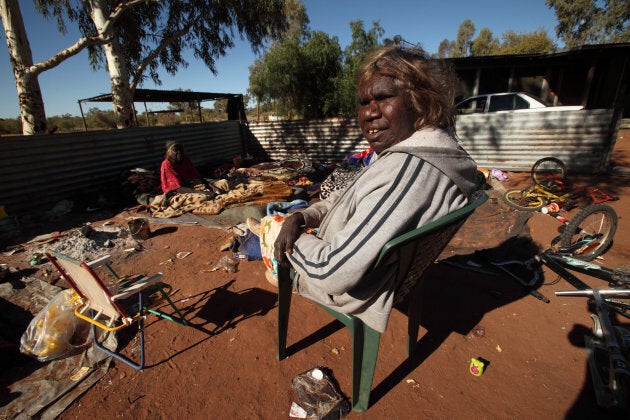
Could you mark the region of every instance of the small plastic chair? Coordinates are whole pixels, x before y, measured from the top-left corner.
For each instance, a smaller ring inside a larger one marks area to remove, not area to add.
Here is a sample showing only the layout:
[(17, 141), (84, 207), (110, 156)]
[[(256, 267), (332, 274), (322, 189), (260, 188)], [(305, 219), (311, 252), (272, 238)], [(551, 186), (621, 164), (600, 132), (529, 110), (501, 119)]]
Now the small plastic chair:
[[(145, 360), (145, 350), (143, 320), (146, 313), (151, 313), (171, 321), (184, 325), (189, 325), (178, 309), (170, 299), (165, 289), (170, 289), (168, 285), (161, 283), (162, 273), (157, 273), (150, 277), (143, 276), (123, 277), (118, 276), (111, 266), (111, 257), (108, 255), (89, 262), (82, 262), (60, 253), (47, 254), (46, 256), (78, 295), (80, 303), (74, 311), (76, 316), (92, 324), (95, 345), (98, 349), (132, 367), (137, 370), (144, 368)], [(137, 363), (117, 352), (110, 350), (97, 340), (96, 327), (109, 332), (114, 332), (130, 326), (135, 322), (138, 324), (140, 347), (140, 359)], [(114, 282), (107, 286), (95, 271), (99, 267), (104, 267), (113, 276)], [(168, 302), (176, 316), (161, 311), (155, 308), (164, 301)]]
[[(426, 269), (430, 267), (474, 210), (487, 200), (487, 195), (480, 191), (470, 204), (426, 225), (392, 239), (382, 249), (371, 270), (376, 270), (390, 263), (394, 258), (396, 266), (396, 280), (395, 303), (401, 303), (405, 297), (409, 296), (408, 315), (408, 331), (407, 354), (413, 364), (413, 355), (419, 333), (421, 306), (421, 280)], [(355, 316), (338, 312), (323, 305), (317, 304), (348, 327), (352, 338), (352, 398), (353, 410), (359, 412), (365, 411), (369, 406), (369, 401), (380, 341), (380, 333), (366, 325)], [(285, 359), (286, 353), (287, 333), (291, 299), (293, 270), (282, 265), (279, 269), (278, 312), (278, 360)]]

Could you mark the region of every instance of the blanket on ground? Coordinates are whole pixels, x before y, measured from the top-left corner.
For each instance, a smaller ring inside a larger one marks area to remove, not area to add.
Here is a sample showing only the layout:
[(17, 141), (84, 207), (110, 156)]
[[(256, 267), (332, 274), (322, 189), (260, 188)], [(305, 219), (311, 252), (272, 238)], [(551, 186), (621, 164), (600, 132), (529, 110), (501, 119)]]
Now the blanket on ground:
[(205, 194), (195, 193), (179, 193), (172, 195), (167, 194), (156, 196), (150, 204), (152, 217), (163, 218), (169, 218), (176, 217), (188, 212), (195, 214), (214, 215), (218, 214), (224, 209), (236, 205), (242, 205), (246, 203), (259, 204), (265, 204), (272, 201), (278, 201), (286, 199), (291, 195), (292, 189), (283, 182), (277, 181), (266, 181), (257, 183), (238, 184), (233, 188), (226, 192), (218, 195), (213, 198)]

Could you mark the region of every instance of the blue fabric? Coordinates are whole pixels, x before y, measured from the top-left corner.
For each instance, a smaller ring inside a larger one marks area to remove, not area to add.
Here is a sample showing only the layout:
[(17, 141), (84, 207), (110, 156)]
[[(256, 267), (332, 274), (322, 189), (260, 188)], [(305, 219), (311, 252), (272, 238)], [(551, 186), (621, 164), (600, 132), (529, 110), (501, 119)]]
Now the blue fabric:
[(267, 204), (267, 215), (285, 215), (295, 210), (308, 207), (309, 203), (306, 201), (301, 199), (297, 199), (290, 202), (271, 202)]
[(262, 259), (259, 237), (253, 233), (248, 229), (246, 235), (237, 237), (236, 239), (240, 244), (237, 251), (248, 257), (249, 260), (258, 260)]

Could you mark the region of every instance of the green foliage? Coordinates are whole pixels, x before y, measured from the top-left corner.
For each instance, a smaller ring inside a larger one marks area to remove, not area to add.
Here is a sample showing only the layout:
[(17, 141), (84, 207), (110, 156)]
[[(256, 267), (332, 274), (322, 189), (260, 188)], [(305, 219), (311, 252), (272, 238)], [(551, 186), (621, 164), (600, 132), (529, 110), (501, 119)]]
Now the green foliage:
[(554, 10), (558, 21), (556, 28), (556, 35), (570, 48), (588, 44), (630, 42), (630, 2), (626, 0), (546, 0), (547, 6)]
[(501, 40), (494, 37), (492, 32), (487, 28), (482, 28), (476, 38), (473, 39), (475, 28), (473, 22), (469, 19), (465, 19), (460, 26), (458, 32), (456, 41), (451, 41), (444, 39), (439, 45), (438, 51), (435, 56), (438, 58), (453, 58), (471, 56), (502, 55), (519, 54), (542, 53), (550, 52), (554, 51), (555, 46), (552, 40), (544, 29), (540, 29), (530, 33), (519, 34), (512, 30), (506, 31), (502, 36)]
[(365, 30), (362, 21), (359, 20), (350, 22), (352, 34), (352, 42), (345, 48), (343, 58), (344, 60), (342, 69), (338, 76), (334, 81), (336, 96), (336, 107), (340, 116), (351, 117), (356, 116), (357, 105), (356, 82), (356, 75), (361, 65), (366, 59), (369, 53), (380, 46), (379, 41), (384, 32), (378, 21), (372, 22), (372, 28), (368, 31)]
[(555, 46), (544, 29), (540, 29), (531, 33), (519, 34), (511, 30), (506, 31), (502, 36), (503, 42), (500, 47), (499, 53), (504, 55), (517, 54), (526, 54), (553, 51)]
[(22, 127), (20, 118), (13, 119), (9, 118), (7, 119), (0, 119), (0, 135), (7, 135), (9, 134), (18, 135), (22, 134)]
[(460, 25), (458, 31), (456, 40), (450, 52), (450, 57), (465, 57), (470, 55), (470, 51), (472, 43), (472, 39), (476, 29), (471, 19), (465, 19)]
[(472, 42), (470, 50), (472, 56), (482, 56), (495, 55), (499, 54), (500, 48), (500, 41), (493, 37), (492, 32), (487, 28), (482, 28), (479, 33), (477, 37)]

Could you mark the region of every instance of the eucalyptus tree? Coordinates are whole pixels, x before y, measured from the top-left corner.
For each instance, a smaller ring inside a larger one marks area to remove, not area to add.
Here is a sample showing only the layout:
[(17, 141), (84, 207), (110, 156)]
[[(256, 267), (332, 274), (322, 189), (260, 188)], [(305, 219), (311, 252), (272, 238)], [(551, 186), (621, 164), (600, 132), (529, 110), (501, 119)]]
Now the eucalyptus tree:
[[(77, 54), (87, 47), (96, 45), (107, 40), (96, 37), (82, 37), (73, 44), (55, 54), (47, 59), (40, 62), (34, 63), (31, 49), (18, 0), (0, 0), (0, 12), (17, 90), (23, 134), (28, 135), (46, 132), (46, 118), (43, 98), (38, 80), (38, 76), (43, 72), (52, 69), (68, 58)], [(110, 16), (112, 22), (124, 11), (126, 7), (122, 7)]]
[[(254, 52), (264, 45), (265, 41), (278, 37), (287, 27), (285, 0), (144, 0), (139, 2), (106, 0), (36, 0), (42, 13), (57, 18), (60, 28), (65, 28), (65, 19), (76, 23), (84, 36), (107, 40), (102, 49), (95, 45), (89, 47), (89, 59), (95, 68), (106, 66), (110, 76), (114, 110), (117, 117), (117, 127), (122, 128), (134, 125), (133, 96), (135, 89), (147, 79), (151, 79), (156, 85), (161, 85), (160, 69), (172, 75), (189, 65), (184, 53), (191, 52), (194, 58), (203, 61), (211, 73), (217, 75), (216, 60), (225, 55), (233, 47), (236, 35), (248, 40)], [(121, 8), (127, 9), (112, 25), (110, 20)]]
[(547, 6), (554, 10), (558, 23), (556, 27), (556, 35), (564, 41), (567, 47), (577, 47), (587, 44), (630, 42), (630, 2), (626, 0), (546, 0)]
[(342, 69), (334, 81), (335, 85), (337, 106), (340, 115), (348, 117), (355, 117), (357, 108), (356, 79), (356, 75), (360, 67), (365, 61), (369, 53), (381, 46), (381, 38), (385, 31), (380, 25), (378, 21), (372, 22), (372, 27), (366, 31), (363, 21), (359, 20), (355, 20), (350, 22), (352, 37), (351, 43), (344, 49)]

